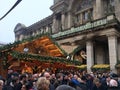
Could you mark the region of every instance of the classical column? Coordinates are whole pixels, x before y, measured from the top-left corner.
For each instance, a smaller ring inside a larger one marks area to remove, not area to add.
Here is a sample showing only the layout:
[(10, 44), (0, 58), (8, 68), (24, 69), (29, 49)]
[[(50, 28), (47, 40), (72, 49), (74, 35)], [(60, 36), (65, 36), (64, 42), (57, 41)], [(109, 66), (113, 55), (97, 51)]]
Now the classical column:
[(48, 33), (49, 32), (49, 28), (50, 27), (46, 26), (46, 31), (45, 29), (46, 32), (44, 33)]
[(117, 62), (117, 36), (115, 35), (108, 35), (108, 41), (109, 51), (109, 55), (110, 65), (110, 69), (114, 72), (116, 72), (115, 66)]
[(20, 41), (23, 40), (24, 36), (25, 35), (21, 34), (19, 39)]
[(95, 12), (94, 10), (94, 19), (98, 19), (102, 17), (103, 15), (103, 1), (101, 0), (96, 0), (96, 4), (94, 8)]
[(37, 34), (41, 33), (40, 32), (40, 30), (37, 30)]
[(15, 41), (18, 41), (19, 40), (19, 36), (15, 35)]
[(68, 29), (69, 28), (72, 26), (72, 16), (70, 11), (68, 14), (68, 23), (67, 21), (68, 25)]
[(62, 25), (61, 28), (63, 31), (65, 28), (65, 13), (63, 11), (62, 15), (61, 24)]
[(56, 28), (57, 27), (56, 24), (57, 23), (56, 16), (54, 16), (53, 19), (52, 31), (54, 33), (57, 31)]
[(91, 71), (91, 66), (95, 65), (94, 64), (94, 60), (93, 47), (93, 42), (90, 40), (89, 39), (86, 43), (87, 56), (87, 70), (89, 74)]

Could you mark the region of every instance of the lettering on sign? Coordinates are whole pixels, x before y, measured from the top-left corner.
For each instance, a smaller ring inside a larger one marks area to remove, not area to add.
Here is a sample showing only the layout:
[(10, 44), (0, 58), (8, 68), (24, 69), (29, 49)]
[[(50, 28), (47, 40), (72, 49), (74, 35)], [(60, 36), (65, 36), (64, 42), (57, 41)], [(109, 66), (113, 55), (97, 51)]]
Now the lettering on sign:
[(107, 19), (103, 19), (101, 20), (96, 21), (92, 22), (89, 22), (85, 24), (75, 28), (73, 27), (69, 30), (63, 31), (65, 32), (60, 32), (51, 36), (54, 38), (62, 36), (67, 35), (78, 32), (85, 30), (91, 29), (97, 27), (107, 24)]

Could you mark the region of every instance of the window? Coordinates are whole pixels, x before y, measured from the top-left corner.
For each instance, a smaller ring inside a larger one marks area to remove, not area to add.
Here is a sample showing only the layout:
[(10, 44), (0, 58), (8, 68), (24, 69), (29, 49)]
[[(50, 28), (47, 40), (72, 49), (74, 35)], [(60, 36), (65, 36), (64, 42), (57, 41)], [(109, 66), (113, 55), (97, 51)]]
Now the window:
[(83, 12), (83, 21), (87, 21), (88, 19), (88, 12), (86, 11), (87, 12)]
[(82, 24), (88, 21), (91, 21), (93, 18), (93, 8), (90, 8), (86, 10), (81, 12), (76, 13), (74, 20), (74, 24), (77, 25)]
[(82, 15), (78, 14), (76, 16), (76, 22), (79, 23), (81, 22), (81, 16)]
[(88, 10), (83, 12), (82, 14), (82, 18), (83, 22), (85, 22), (93, 19), (93, 10), (91, 9)]
[(112, 6), (116, 5), (115, 4), (114, 0), (110, 0), (111, 7)]

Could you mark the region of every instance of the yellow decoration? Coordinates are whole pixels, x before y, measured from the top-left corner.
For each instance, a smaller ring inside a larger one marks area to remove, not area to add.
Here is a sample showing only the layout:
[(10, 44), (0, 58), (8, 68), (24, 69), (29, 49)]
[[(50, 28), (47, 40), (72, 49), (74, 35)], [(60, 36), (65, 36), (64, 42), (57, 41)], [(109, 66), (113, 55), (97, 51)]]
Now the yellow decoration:
[(98, 69), (102, 68), (100, 69), (105, 68), (110, 68), (110, 65), (106, 64), (97, 64), (99, 65), (95, 65), (91, 68), (97, 68), (95, 69), (100, 68)]
[(87, 65), (81, 65), (79, 66), (75, 66), (80, 69), (84, 69), (87, 68)]

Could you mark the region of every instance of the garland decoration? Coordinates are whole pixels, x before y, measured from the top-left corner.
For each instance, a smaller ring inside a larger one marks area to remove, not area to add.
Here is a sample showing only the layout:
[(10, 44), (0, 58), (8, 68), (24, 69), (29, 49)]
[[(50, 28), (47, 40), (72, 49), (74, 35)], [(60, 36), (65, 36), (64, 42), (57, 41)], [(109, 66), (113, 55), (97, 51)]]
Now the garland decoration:
[(63, 58), (54, 57), (48, 56), (43, 56), (36, 54), (34, 54), (22, 53), (15, 51), (10, 52), (10, 55), (13, 56), (13, 57), (18, 59), (21, 60), (21, 59), (25, 61), (27, 60), (27, 61), (31, 60), (29, 61), (36, 60), (44, 62), (52, 62), (50, 63), (56, 62), (68, 64), (70, 64), (74, 65), (72, 64), (76, 65), (80, 65), (82, 64), (78, 61), (74, 60), (67, 60)]
[(87, 70), (87, 65), (83, 65), (85, 64), (78, 66), (76, 66), (76, 67), (81, 70)]

